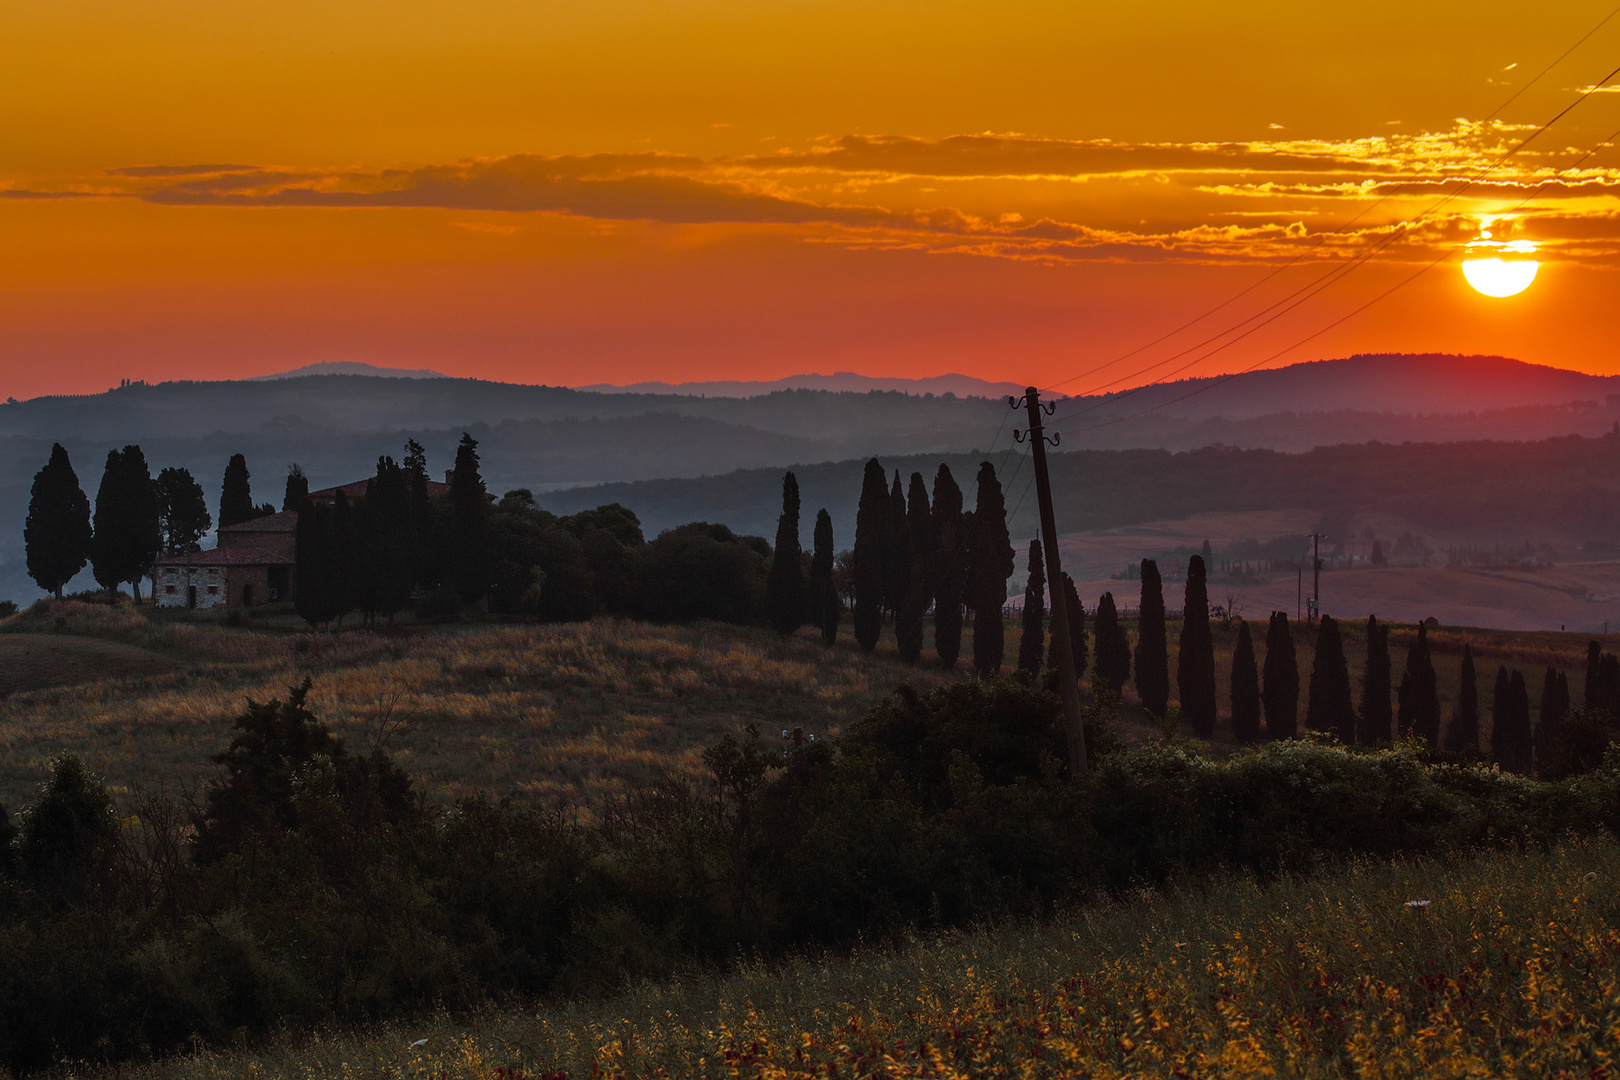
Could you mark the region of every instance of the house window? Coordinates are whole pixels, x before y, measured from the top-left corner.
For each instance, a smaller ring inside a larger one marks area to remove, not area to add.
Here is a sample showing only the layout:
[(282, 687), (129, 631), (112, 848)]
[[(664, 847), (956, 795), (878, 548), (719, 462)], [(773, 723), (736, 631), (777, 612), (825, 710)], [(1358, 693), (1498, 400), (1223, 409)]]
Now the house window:
[(166, 594), (175, 594), (177, 591), (177, 586), (172, 584), (168, 584), (164, 586)]
[(219, 590), (219, 586), (215, 585), (208, 585), (208, 593), (213, 594), (217, 594)]

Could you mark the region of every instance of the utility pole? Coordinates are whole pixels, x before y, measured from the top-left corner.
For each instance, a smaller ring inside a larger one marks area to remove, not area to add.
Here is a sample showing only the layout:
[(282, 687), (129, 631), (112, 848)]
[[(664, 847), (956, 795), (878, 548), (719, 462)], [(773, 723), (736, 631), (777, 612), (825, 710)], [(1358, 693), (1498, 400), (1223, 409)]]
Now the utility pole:
[[(1055, 412), (1056, 403), (1041, 404), (1037, 387), (1028, 387), (1023, 399), (1030, 425), (1027, 433), (1014, 430), (1015, 440), (1031, 442), (1052, 617), (1053, 649), (1057, 656), (1071, 777), (1084, 775), (1088, 768), (1085, 738), (1066, 601), (1059, 556), (1045, 445), (1047, 438), (1043, 431), (1042, 416)], [(1010, 407), (1018, 409), (1019, 399), (1009, 396)], [(1049, 438), (1057, 446), (1061, 435), (1054, 432)]]
[(1313, 544), (1313, 596), (1310, 617), (1310, 621), (1313, 626), (1320, 616), (1320, 573), (1322, 565), (1319, 555), (1319, 540), (1326, 538), (1325, 534), (1312, 532), (1311, 537)]

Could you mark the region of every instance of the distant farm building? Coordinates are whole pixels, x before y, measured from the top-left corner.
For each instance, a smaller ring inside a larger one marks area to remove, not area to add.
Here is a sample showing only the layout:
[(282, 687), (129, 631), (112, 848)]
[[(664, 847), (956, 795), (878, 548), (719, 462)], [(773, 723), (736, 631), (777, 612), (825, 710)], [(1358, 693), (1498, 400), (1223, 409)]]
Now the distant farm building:
[[(298, 512), (284, 511), (219, 528), (217, 546), (214, 550), (158, 559), (152, 572), (157, 606), (202, 609), (224, 606), (250, 607), (293, 597)], [(335, 504), (339, 491), (351, 502), (364, 498), (369, 479), (310, 492), (309, 499), (314, 504)], [(426, 481), (429, 499), (449, 493), (452, 473), (446, 473), (446, 482)]]

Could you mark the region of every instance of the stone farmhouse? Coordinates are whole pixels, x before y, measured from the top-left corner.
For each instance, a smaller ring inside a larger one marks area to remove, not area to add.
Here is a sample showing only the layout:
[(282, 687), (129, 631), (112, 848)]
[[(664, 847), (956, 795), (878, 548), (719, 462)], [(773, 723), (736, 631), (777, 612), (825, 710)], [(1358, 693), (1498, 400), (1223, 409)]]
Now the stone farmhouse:
[[(224, 606), (248, 607), (292, 598), (296, 560), (297, 511), (284, 511), (219, 528), (217, 546), (213, 550), (157, 559), (153, 571), (154, 596), (158, 606), (203, 609)], [(340, 490), (350, 502), (364, 497), (368, 479), (311, 492), (308, 499), (315, 504), (335, 504)], [(448, 493), (453, 473), (447, 472), (445, 482), (427, 481), (429, 499)]]

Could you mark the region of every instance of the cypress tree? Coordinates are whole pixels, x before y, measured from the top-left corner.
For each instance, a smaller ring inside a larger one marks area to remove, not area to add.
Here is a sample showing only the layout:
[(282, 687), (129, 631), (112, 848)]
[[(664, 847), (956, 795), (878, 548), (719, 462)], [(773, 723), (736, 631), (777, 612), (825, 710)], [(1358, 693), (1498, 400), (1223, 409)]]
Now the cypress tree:
[(891, 616), (898, 617), (909, 590), (913, 552), (908, 526), (907, 506), (898, 470), (895, 470), (889, 496), (889, 513), (885, 559), (885, 580), (884, 584), (885, 606)]
[(1217, 717), (1217, 697), (1212, 633), (1210, 623), (1204, 559), (1196, 555), (1189, 558), (1177, 672), (1177, 682), (1182, 716), (1197, 737), (1208, 738), (1213, 734)]
[(1522, 774), (1528, 773), (1531, 763), (1532, 737), (1527, 689), (1522, 673), (1516, 670), (1510, 674), (1502, 667), (1498, 673), (1497, 692), (1500, 703), (1493, 711), (1492, 759), (1504, 770)]
[(1413, 737), (1412, 678), (1410, 669), (1404, 672), (1397, 690), (1397, 730), (1402, 741)]
[(1599, 642), (1592, 640), (1588, 645), (1583, 694), (1583, 706), (1588, 711), (1608, 711), (1608, 704), (1603, 701), (1599, 681), (1599, 675), (1602, 650)]
[(1439, 745), (1440, 725), (1440, 710), (1436, 675), (1427, 641), (1426, 624), (1419, 622), (1416, 641), (1409, 648), (1406, 673), (1410, 677), (1408, 702), (1412, 736), (1421, 739), (1432, 747)]
[(866, 465), (857, 515), (855, 536), (851, 559), (851, 572), (854, 595), (854, 631), (856, 640), (862, 650), (869, 652), (875, 648), (881, 633), (889, 524), (891, 516), (890, 496), (882, 465), (873, 457)]
[(328, 532), (325, 541), (331, 574), (328, 583), (332, 614), (340, 626), (343, 618), (357, 607), (360, 597), (360, 560), (359, 539), (354, 508), (343, 492), (339, 489), (328, 519)]
[(34, 478), (24, 530), (26, 564), (29, 574), (41, 588), (61, 599), (63, 587), (89, 562), (93, 533), (89, 501), (80, 486), (65, 449), (58, 443), (53, 445), (49, 459)]
[(151, 566), (162, 547), (161, 523), (157, 497), (144, 455), (139, 446), (131, 445), (120, 451), (110, 451), (95, 503), (90, 559), (96, 580), (111, 592), (121, 583), (130, 582), (136, 603), (140, 601), (139, 580)]
[(1115, 602), (1111, 592), (1105, 592), (1100, 599), (1096, 617), (1096, 655), (1094, 681), (1118, 695), (1129, 676), (1131, 651), (1127, 635), (1119, 621)]
[(1231, 678), (1231, 715), (1234, 736), (1239, 743), (1246, 745), (1258, 742), (1260, 733), (1261, 696), (1259, 674), (1249, 626), (1246, 621), (1240, 620), (1237, 641), (1234, 649)]
[(1389, 629), (1378, 623), (1375, 616), (1369, 616), (1367, 627), (1367, 658), (1363, 680), (1360, 719), (1356, 742), (1361, 745), (1371, 746), (1388, 743), (1391, 738), (1393, 717), (1391, 703), (1391, 664), (1388, 646)]
[(1546, 766), (1562, 737), (1563, 721), (1569, 710), (1567, 677), (1550, 665), (1545, 673), (1537, 721), (1533, 735), (1533, 755), (1536, 772), (1545, 778)]
[(1492, 697), (1492, 729), (1490, 743), (1491, 760), (1498, 765), (1504, 765), (1504, 759), (1507, 753), (1506, 744), (1511, 737), (1512, 719), (1510, 714), (1512, 706), (1509, 698), (1511, 685), (1507, 668), (1500, 664), (1495, 680)]
[(1019, 668), (1035, 676), (1039, 675), (1045, 631), (1044, 623), (1046, 586), (1042, 548), (1039, 540), (1031, 540), (1028, 551), (1028, 577), (1024, 597), (1019, 655)]
[[(1086, 638), (1086, 616), (1073, 580), (1067, 572), (1061, 574), (1062, 582), (1062, 593), (1066, 602), (1071, 641), (1071, 647), (1077, 681), (1083, 678), (1089, 663), (1089, 650)], [(1057, 642), (1054, 636), (1048, 655), (1048, 667), (1055, 670), (1059, 667), (1056, 650)]]
[(941, 463), (934, 481), (931, 514), (931, 545), (934, 555), (933, 575), (935, 651), (946, 668), (953, 667), (959, 657), (963, 617), (962, 613), (966, 583), (966, 537), (964, 529), (963, 496), (947, 465)]
[(212, 527), (212, 518), (207, 509), (205, 494), (200, 485), (186, 469), (169, 467), (162, 470), (154, 483), (159, 515), (162, 540), (161, 551), (170, 557), (200, 551), (200, 540)]
[(1283, 612), (1272, 612), (1268, 630), (1262, 696), (1268, 736), (1272, 739), (1288, 739), (1297, 736), (1298, 700), (1300, 687), (1297, 660), (1288, 620)]
[(1166, 713), (1169, 697), (1169, 683), (1166, 618), (1161, 576), (1155, 560), (1143, 559), (1140, 566), (1141, 588), (1140, 614), (1135, 659), (1135, 682), (1143, 706), (1151, 716), (1162, 718)]
[(285, 484), (282, 511), (300, 512), (307, 508), (309, 489), (308, 479), (299, 464), (295, 463), (290, 466)]
[(250, 475), (243, 454), (237, 453), (229, 459), (223, 480), (219, 508), (219, 526), (223, 528), (249, 520), (258, 515), (258, 511), (252, 500), (250, 488)]
[(452, 577), (456, 591), (464, 603), (475, 604), (486, 598), (490, 582), (490, 558), (487, 521), (489, 508), (484, 481), (480, 474), (476, 440), (465, 432), (458, 446), (449, 496), (451, 504)]
[(927, 490), (920, 473), (911, 475), (906, 516), (900, 527), (907, 553), (910, 577), (905, 598), (896, 615), (896, 637), (900, 658), (907, 663), (915, 663), (920, 657), (923, 642), (925, 617), (933, 595), (931, 544), (932, 522)]
[(814, 530), (810, 582), (812, 605), (816, 624), (826, 645), (831, 646), (836, 642), (841, 604), (833, 581), (834, 551), (834, 536), (830, 513), (824, 508), (818, 511)]
[(792, 634), (802, 625), (805, 606), (805, 590), (799, 532), (800, 518), (800, 497), (795, 474), (788, 470), (783, 478), (783, 506), (778, 522), (771, 566), (766, 583), (766, 613), (769, 624), (780, 634)]
[(1466, 643), (1461, 666), (1461, 679), (1458, 705), (1446, 734), (1445, 749), (1449, 752), (1474, 756), (1479, 753), (1479, 715), (1476, 670), (1470, 643)]
[(1306, 721), (1307, 728), (1314, 731), (1331, 732), (1346, 744), (1354, 743), (1356, 718), (1353, 707), (1349, 673), (1337, 621), (1330, 616), (1322, 615), (1320, 620), (1308, 694)]
[(1604, 654), (1600, 661), (1598, 675), (1598, 709), (1612, 717), (1620, 715), (1620, 657), (1613, 654)]
[(334, 567), (329, 546), (331, 536), (330, 507), (322, 503), (300, 512), (296, 525), (295, 577), (294, 582), (294, 609), (313, 627), (324, 625), (334, 617), (335, 606), (332, 599)]
[(977, 496), (968, 546), (969, 602), (974, 611), (974, 663), (977, 671), (984, 676), (994, 675), (1002, 666), (1004, 647), (1003, 606), (1006, 600), (1006, 583), (1014, 569), (1014, 552), (1008, 534), (1004, 496), (992, 465), (988, 461), (981, 463), (977, 478)]
[(366, 501), (368, 525), (371, 533), (366, 542), (367, 555), (375, 561), (375, 579), (368, 613), (384, 615), (391, 621), (408, 600), (414, 580), (414, 564), (408, 480), (405, 473), (389, 456), (379, 457), (376, 477), (368, 489)]

